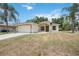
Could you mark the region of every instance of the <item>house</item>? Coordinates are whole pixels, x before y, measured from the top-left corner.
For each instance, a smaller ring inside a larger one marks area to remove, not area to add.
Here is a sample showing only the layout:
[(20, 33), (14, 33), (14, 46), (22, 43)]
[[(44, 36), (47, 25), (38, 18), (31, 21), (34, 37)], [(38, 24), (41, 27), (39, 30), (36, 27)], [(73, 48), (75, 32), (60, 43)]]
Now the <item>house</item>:
[[(0, 24), (0, 32), (6, 32), (7, 30), (7, 28), (5, 24)], [(16, 30), (16, 26), (12, 25), (9, 25), (8, 27), (8, 31), (11, 32), (15, 32)]]
[(19, 24), (16, 28), (17, 32), (25, 32), (29, 33), (38, 32), (50, 32), (59, 31), (59, 24), (52, 23), (48, 21), (43, 21), (45, 22), (40, 22), (39, 24), (35, 23), (24, 23), (26, 24), (22, 23), (24, 24)]
[[(39, 24), (35, 23), (26, 23), (15, 25), (9, 25), (8, 27), (8, 31), (11, 32), (16, 32), (14, 31), (24, 33), (28, 33), (41, 32), (50, 32), (59, 31), (59, 24), (52, 23), (48, 21), (43, 21), (45, 22), (40, 22)], [(2, 32), (6, 30), (7, 30), (7, 29), (6, 25), (2, 24), (0, 24), (0, 31)]]

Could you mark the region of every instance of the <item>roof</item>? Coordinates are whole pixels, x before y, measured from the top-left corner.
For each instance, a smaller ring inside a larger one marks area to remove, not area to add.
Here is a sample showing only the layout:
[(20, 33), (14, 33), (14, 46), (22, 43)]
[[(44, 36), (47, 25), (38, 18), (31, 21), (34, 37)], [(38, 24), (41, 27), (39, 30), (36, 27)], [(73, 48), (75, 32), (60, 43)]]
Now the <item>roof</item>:
[[(0, 24), (0, 27), (6, 27), (6, 24)], [(17, 27), (14, 25), (8, 25), (8, 27)]]
[(55, 25), (59, 25), (60, 24), (53, 23), (49, 21), (43, 21), (45, 22), (40, 22), (39, 24), (43, 23), (50, 24), (51, 26), (51, 24)]
[(35, 24), (37, 24), (32, 22), (30, 23), (23, 23), (17, 24), (17, 26), (22, 25), (27, 25), (32, 24), (30, 25)]
[(29, 24), (33, 25), (31, 24), (37, 24), (37, 25), (45, 23), (46, 24), (50, 24), (51, 26), (51, 24), (55, 25), (59, 25), (60, 24), (53, 23), (49, 21), (42, 21), (44, 22), (40, 22), (39, 24), (33, 22), (27, 23), (23, 23), (17, 24), (17, 26), (24, 25), (31, 25)]

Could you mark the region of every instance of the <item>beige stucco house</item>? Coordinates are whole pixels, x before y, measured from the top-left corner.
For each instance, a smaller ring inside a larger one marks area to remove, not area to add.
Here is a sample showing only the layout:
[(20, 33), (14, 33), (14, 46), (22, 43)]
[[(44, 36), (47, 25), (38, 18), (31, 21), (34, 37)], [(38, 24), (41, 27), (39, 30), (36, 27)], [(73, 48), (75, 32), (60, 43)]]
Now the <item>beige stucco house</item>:
[(30, 23), (20, 24), (18, 25), (16, 30), (18, 31), (16, 32), (25, 32), (29, 33), (38, 32), (52, 32), (59, 31), (59, 24), (52, 23), (48, 21), (43, 21), (45, 22), (40, 22), (39, 24), (35, 23)]
[[(43, 21), (45, 22), (40, 22), (39, 24), (35, 23), (27, 23), (19, 24), (15, 26), (9, 25), (8, 27), (10, 32), (14, 32), (16, 29), (16, 32), (25, 33), (29, 33), (42, 32), (52, 32), (59, 31), (59, 24), (52, 23), (48, 21)], [(6, 26), (4, 25), (0, 25), (0, 32), (2, 30), (6, 30)]]

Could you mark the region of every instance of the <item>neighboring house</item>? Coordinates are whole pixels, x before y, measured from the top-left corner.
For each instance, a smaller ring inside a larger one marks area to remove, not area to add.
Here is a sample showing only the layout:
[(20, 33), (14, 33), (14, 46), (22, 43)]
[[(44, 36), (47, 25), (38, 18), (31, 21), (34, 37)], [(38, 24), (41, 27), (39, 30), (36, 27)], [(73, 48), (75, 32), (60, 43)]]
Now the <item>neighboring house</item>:
[[(16, 32), (14, 31), (19, 32), (27, 33), (40, 32), (50, 32), (59, 31), (59, 24), (52, 23), (48, 21), (43, 21), (45, 22), (40, 22), (39, 24), (35, 23), (27, 23), (19, 24), (15, 26), (13, 25), (9, 25), (8, 28), (10, 32)], [(0, 31), (7, 30), (6, 27), (6, 25), (0, 25)]]
[[(7, 28), (5, 24), (0, 24), (0, 32), (6, 32), (7, 30)], [(15, 32), (16, 30), (16, 26), (12, 25), (9, 25), (8, 27), (8, 31), (11, 32)]]
[(30, 23), (20, 24), (18, 25), (16, 30), (18, 31), (16, 32), (25, 32), (29, 33), (30, 31), (30, 33), (35, 32), (50, 32), (59, 31), (59, 24), (52, 23), (48, 21), (43, 21), (45, 22), (40, 22), (39, 24), (35, 23)]

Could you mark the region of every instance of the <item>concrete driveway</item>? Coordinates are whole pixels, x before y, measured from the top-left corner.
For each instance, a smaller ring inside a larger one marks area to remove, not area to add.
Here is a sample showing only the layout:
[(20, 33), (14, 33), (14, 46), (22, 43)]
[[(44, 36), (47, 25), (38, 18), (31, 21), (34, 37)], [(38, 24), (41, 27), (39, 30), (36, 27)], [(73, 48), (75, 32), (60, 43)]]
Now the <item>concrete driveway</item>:
[(47, 32), (40, 32), (38, 33), (12, 33), (1, 35), (0, 36), (0, 40), (8, 39), (14, 37), (25, 35), (36, 34), (43, 34)]
[(23, 35), (27, 35), (31, 33), (10, 33), (8, 34), (0, 35), (0, 40), (8, 39), (14, 37), (20, 36)]

